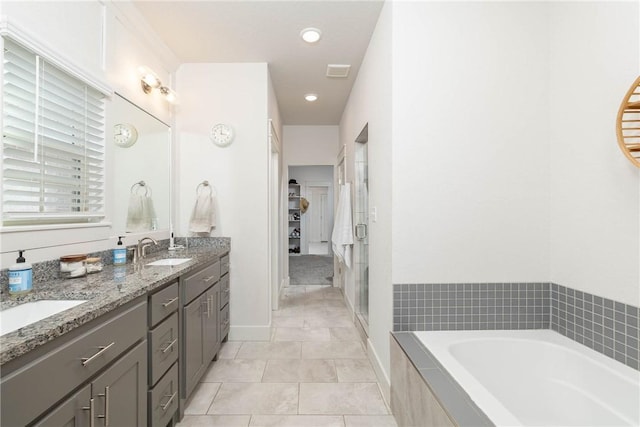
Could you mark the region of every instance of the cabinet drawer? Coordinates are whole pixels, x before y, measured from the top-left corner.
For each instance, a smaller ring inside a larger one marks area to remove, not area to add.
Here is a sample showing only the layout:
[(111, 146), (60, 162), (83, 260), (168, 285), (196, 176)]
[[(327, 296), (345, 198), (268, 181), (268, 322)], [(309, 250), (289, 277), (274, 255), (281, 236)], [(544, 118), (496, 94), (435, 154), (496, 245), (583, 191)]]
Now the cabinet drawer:
[(216, 260), (216, 262), (201, 270), (191, 275), (187, 276), (184, 280), (185, 304), (187, 304), (219, 280), (220, 276), (220, 262)]
[(227, 254), (220, 258), (220, 263), (221, 265), (220, 270), (221, 268), (221, 273), (219, 274), (223, 275), (229, 272), (229, 255)]
[(147, 299), (129, 308), (107, 316), (103, 322), (96, 319), (100, 323), (92, 328), (88, 326), (76, 337), (2, 378), (0, 389), (2, 397), (2, 418), (0, 424), (10, 426), (27, 424), (50, 407), (70, 390), (85, 382), (135, 343), (146, 336)]
[(175, 413), (178, 407), (179, 398), (178, 389), (178, 363), (175, 363), (153, 389), (149, 390), (149, 418), (151, 426), (158, 426), (165, 427), (169, 422), (171, 418)]
[(220, 278), (220, 291), (219, 306), (219, 310), (229, 303), (230, 291), (230, 279), (228, 274)]
[(149, 299), (150, 326), (155, 326), (160, 321), (177, 310), (179, 304), (178, 299), (178, 292), (179, 290), (177, 281), (175, 283), (151, 295)]
[(220, 340), (223, 341), (227, 335), (229, 331), (230, 327), (229, 305), (225, 305), (220, 312), (220, 318), (219, 322), (220, 326)]
[(178, 359), (178, 314), (176, 312), (149, 332), (149, 354), (150, 366), (149, 385), (155, 384), (169, 367)]

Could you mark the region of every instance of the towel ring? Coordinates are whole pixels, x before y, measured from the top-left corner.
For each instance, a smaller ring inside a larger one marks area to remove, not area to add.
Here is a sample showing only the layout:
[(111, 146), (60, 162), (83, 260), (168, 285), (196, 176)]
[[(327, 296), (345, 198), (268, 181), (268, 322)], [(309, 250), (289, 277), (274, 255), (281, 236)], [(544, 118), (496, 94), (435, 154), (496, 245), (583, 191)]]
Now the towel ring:
[(212, 188), (207, 180), (205, 180), (199, 184), (196, 188), (196, 194), (199, 195), (202, 188), (203, 187), (205, 187), (209, 189), (210, 194), (212, 194)]
[(146, 185), (145, 181), (140, 181), (133, 184), (130, 190), (132, 194), (136, 191), (136, 194), (141, 188), (145, 191), (144, 195), (146, 196), (150, 196), (151, 191), (150, 187)]

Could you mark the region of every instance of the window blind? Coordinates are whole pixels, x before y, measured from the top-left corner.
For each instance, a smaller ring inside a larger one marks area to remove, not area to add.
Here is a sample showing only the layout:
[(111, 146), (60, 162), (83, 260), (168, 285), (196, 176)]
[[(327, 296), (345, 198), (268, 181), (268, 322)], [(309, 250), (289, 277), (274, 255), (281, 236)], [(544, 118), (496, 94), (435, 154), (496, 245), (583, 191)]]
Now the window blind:
[(4, 225), (23, 223), (96, 222), (104, 216), (104, 118), (105, 114), (104, 97), (102, 93), (56, 67), (9, 39), (4, 39), (3, 78), (2, 221)]

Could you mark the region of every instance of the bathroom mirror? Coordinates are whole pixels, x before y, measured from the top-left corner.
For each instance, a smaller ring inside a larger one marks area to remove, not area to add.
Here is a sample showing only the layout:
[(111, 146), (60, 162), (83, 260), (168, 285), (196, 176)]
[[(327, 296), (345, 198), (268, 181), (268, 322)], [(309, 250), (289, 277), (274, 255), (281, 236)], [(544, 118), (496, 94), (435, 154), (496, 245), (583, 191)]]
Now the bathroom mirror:
[(107, 154), (107, 192), (110, 201), (108, 209), (114, 235), (125, 235), (135, 233), (148, 233), (152, 231), (168, 231), (170, 223), (170, 127), (118, 94), (114, 94), (107, 106), (106, 140)]

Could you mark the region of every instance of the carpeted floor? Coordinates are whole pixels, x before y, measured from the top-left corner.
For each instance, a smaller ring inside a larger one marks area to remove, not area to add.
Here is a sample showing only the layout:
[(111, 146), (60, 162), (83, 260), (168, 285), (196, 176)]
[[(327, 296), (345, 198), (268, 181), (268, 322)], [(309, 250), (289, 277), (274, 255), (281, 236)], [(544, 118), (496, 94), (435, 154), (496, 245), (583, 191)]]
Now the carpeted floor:
[(325, 255), (302, 255), (298, 256), (289, 256), (289, 267), (290, 285), (324, 285), (331, 284), (333, 280), (333, 257)]

